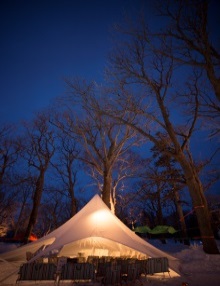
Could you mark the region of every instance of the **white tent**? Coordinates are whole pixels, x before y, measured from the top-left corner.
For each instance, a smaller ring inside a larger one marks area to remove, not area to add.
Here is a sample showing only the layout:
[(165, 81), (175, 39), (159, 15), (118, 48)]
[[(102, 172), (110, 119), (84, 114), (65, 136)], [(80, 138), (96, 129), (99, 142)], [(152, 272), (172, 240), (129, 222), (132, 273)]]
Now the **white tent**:
[(115, 256), (126, 256), (142, 258), (151, 257), (168, 257), (170, 263), (177, 259), (158, 249), (138, 236), (118, 219), (109, 209), (98, 195), (95, 195), (80, 211), (64, 224), (49, 234), (36, 241), (18, 248), (12, 251), (1, 254), (0, 258), (10, 261), (26, 261), (26, 252), (36, 252), (40, 247), (41, 249), (34, 258), (35, 259), (42, 256), (46, 256), (55, 253), (59, 256), (77, 257), (81, 256), (96, 255), (100, 256), (104, 255)]

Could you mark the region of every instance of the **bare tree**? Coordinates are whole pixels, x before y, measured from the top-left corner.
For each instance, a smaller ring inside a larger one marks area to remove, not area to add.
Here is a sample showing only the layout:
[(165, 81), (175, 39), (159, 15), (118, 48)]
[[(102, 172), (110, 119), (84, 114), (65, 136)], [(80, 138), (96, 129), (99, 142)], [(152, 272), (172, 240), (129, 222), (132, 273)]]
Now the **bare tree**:
[(26, 215), (30, 210), (30, 203), (34, 190), (34, 181), (32, 177), (31, 176), (27, 177), (27, 176), (28, 175), (23, 173), (16, 176), (16, 183), (15, 187), (17, 195), (16, 196), (16, 206), (18, 215), (16, 219), (14, 221), (14, 238), (20, 232), (24, 233), (25, 229), (27, 226), (28, 222), (28, 218)]
[(162, 181), (166, 183), (165, 189), (169, 190), (168, 197), (173, 200), (175, 205), (178, 219), (178, 226), (180, 223), (182, 237), (185, 244), (189, 245), (189, 241), (187, 231), (185, 220), (182, 207), (185, 203), (183, 199), (181, 199), (181, 190), (183, 190), (186, 185), (185, 179), (180, 169), (176, 163), (174, 159), (169, 156), (162, 153), (154, 146), (152, 149), (155, 167), (159, 167), (160, 171), (155, 178), (154, 176), (152, 180), (157, 180)]
[(61, 130), (58, 130), (58, 145), (57, 150), (58, 156), (52, 164), (56, 170), (60, 178), (65, 191), (62, 195), (66, 195), (70, 201), (70, 218), (77, 213), (77, 201), (75, 195), (75, 187), (77, 180), (77, 167), (79, 167), (78, 155), (80, 154), (79, 148), (76, 143), (75, 139)]
[(169, 182), (166, 180), (162, 170), (157, 166), (155, 165), (153, 161), (148, 159), (144, 160), (142, 159), (141, 163), (142, 169), (139, 174), (139, 180), (137, 186), (136, 185), (137, 190), (137, 194), (139, 198), (142, 202), (146, 202), (148, 209), (149, 213), (153, 213), (152, 222), (153, 226), (158, 225), (166, 224), (164, 212), (165, 211), (168, 213), (168, 207), (171, 207), (171, 205), (174, 205), (173, 195), (169, 191)]
[(70, 213), (69, 202), (67, 198), (59, 188), (50, 185), (45, 187), (46, 191), (43, 197), (42, 196), (42, 201), (39, 210), (38, 218), (37, 223), (35, 226), (35, 232), (41, 237), (56, 229), (57, 228), (69, 219), (71, 214)]
[(82, 143), (84, 146), (84, 156), (80, 158), (94, 170), (98, 174), (102, 177), (102, 196), (103, 200), (114, 213), (115, 205), (115, 195), (114, 191), (112, 177), (113, 179), (113, 172), (116, 163), (131, 146), (133, 143), (132, 137), (134, 136), (134, 132), (129, 128), (124, 128), (124, 126), (120, 126), (103, 117), (99, 116), (94, 119), (93, 121), (91, 117), (84, 121), (81, 121), (77, 128), (77, 132), (82, 139)]
[(16, 211), (16, 206), (15, 195), (14, 191), (9, 190), (11, 189), (6, 188), (5, 190), (0, 192), (0, 225), (4, 228), (2, 229), (8, 230), (13, 223), (13, 219)]
[(18, 160), (19, 154), (19, 149), (16, 143), (15, 132), (15, 128), (9, 125), (5, 125), (0, 128), (0, 224), (4, 226), (5, 229), (13, 223), (13, 219), (16, 208), (16, 191), (13, 184), (14, 184), (13, 180), (15, 171), (15, 167)]
[[(158, 49), (158, 53), (162, 53), (176, 61), (177, 63), (199, 68), (204, 71), (215, 93), (217, 99), (220, 101), (220, 79), (219, 75), (220, 61), (220, 55), (218, 43), (219, 41), (217, 28), (212, 26), (211, 23), (213, 15), (209, 13), (211, 7), (214, 3), (208, 0), (178, 1), (174, 2), (169, 0), (164, 1), (158, 1), (158, 8), (161, 16), (165, 16), (168, 21), (168, 24), (161, 34), (157, 34), (158, 36), (162, 36), (165, 43), (166, 43), (167, 47), (164, 51)], [(172, 41), (172, 49), (170, 44)], [(212, 8), (215, 9), (214, 5)]]
[(10, 182), (10, 173), (14, 165), (17, 161), (18, 157), (19, 149), (16, 143), (15, 139), (13, 135), (14, 131), (14, 127), (12, 126), (4, 126), (0, 128), (0, 189), (2, 188), (2, 184), (9, 184)]
[[(137, 164), (137, 157), (140, 158), (130, 148), (127, 152), (120, 157), (118, 159), (115, 163), (114, 167), (112, 171), (112, 182), (111, 187), (112, 201), (114, 202), (113, 211), (118, 217), (123, 217), (123, 209), (126, 205), (125, 200), (123, 199), (127, 192), (131, 187), (133, 181), (138, 178), (140, 174), (140, 170), (141, 166)], [(98, 172), (94, 169), (91, 168), (91, 172), (90, 173), (92, 177), (99, 189), (102, 194), (103, 187), (103, 176), (102, 172)]]
[(26, 132), (23, 138), (23, 157), (27, 162), (29, 167), (32, 171), (32, 176), (35, 176), (35, 188), (33, 196), (33, 204), (28, 225), (26, 231), (25, 238), (25, 242), (28, 242), (29, 237), (36, 222), (39, 208), (43, 191), (45, 178), (45, 174), (49, 166), (51, 159), (54, 154), (55, 150), (54, 137), (54, 132), (50, 127), (48, 115), (43, 113), (39, 113), (33, 121), (29, 124), (25, 123)]
[[(102, 113), (109, 116), (118, 122), (122, 123), (132, 128), (153, 143), (162, 153), (167, 154), (175, 159), (180, 165), (188, 187), (196, 215), (198, 220), (204, 251), (208, 253), (219, 253), (213, 234), (209, 217), (209, 212), (203, 188), (195, 162), (190, 149), (190, 141), (193, 137), (198, 118), (200, 104), (199, 100), (201, 79), (201, 73), (193, 72), (190, 76), (178, 78), (179, 74), (175, 72), (174, 60), (161, 53), (155, 53), (155, 47), (162, 51), (167, 49), (166, 44), (162, 43), (156, 38), (149, 35), (147, 27), (143, 27), (126, 31), (126, 40), (124, 44), (119, 45), (110, 58), (111, 66), (110, 74), (115, 81), (117, 93), (113, 102), (112, 95), (107, 109)], [(126, 112), (126, 118), (123, 117)]]
[(156, 36), (167, 46), (163, 50), (159, 49), (155, 49), (155, 53), (160, 53), (173, 60), (182, 71), (184, 66), (185, 70), (194, 68), (201, 71), (204, 81), (200, 83), (203, 87), (203, 91), (199, 93), (200, 109), (199, 115), (204, 119), (203, 122), (204, 128), (210, 129), (210, 137), (216, 137), (220, 132), (220, 61), (219, 38), (216, 22), (219, 20), (216, 18), (218, 14), (212, 12), (216, 9), (215, 1), (204, 0), (183, 1), (184, 0), (174, 2), (169, 0), (164, 1), (157, 1), (157, 10), (162, 18), (166, 21), (166, 25), (162, 28), (160, 32), (156, 32)]
[(68, 81), (71, 93), (68, 99), (77, 110), (69, 110), (63, 114), (66, 121), (66, 124), (58, 126), (63, 129), (67, 126), (68, 133), (78, 137), (79, 143), (84, 153), (78, 158), (81, 160), (91, 168), (91, 175), (96, 179), (100, 176), (103, 180), (99, 184), (102, 188), (102, 197), (107, 206), (114, 212), (115, 211), (116, 197), (114, 193), (116, 189), (113, 185), (113, 172), (116, 164), (131, 147), (137, 143), (136, 132), (128, 126), (123, 124), (119, 124), (104, 115), (102, 115), (93, 108), (94, 103), (97, 106), (105, 104), (98, 95), (99, 92), (95, 84), (88, 85), (84, 82), (76, 81)]

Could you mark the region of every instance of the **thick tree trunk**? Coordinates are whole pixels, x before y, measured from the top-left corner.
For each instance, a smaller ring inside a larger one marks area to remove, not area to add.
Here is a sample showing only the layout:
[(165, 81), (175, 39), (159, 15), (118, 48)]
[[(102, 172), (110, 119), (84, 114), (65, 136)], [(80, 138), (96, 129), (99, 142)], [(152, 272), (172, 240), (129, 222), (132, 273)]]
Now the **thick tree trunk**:
[(111, 209), (111, 205), (110, 200), (111, 202), (110, 196), (111, 196), (112, 180), (111, 173), (107, 170), (105, 170), (104, 173), (104, 181), (102, 194), (102, 198), (104, 202), (109, 208), (110, 209)]
[(71, 217), (75, 215), (77, 212), (77, 204), (75, 196), (74, 187), (74, 181), (75, 181), (72, 176), (72, 164), (68, 164), (67, 168), (68, 176), (68, 180), (69, 186), (68, 190), (70, 198), (71, 204)]
[(71, 217), (75, 215), (77, 212), (77, 203), (74, 195), (72, 195), (71, 200)]
[(178, 215), (180, 223), (181, 229), (181, 234), (183, 241), (185, 245), (190, 245), (190, 244), (189, 240), (186, 226), (184, 217), (182, 207), (180, 200), (180, 197), (178, 191), (175, 191), (174, 196), (175, 194), (175, 200), (176, 208)]
[(30, 236), (37, 219), (38, 211), (40, 204), (43, 191), (44, 179), (45, 170), (41, 170), (40, 174), (37, 180), (36, 185), (33, 201), (33, 205), (29, 221), (28, 226), (26, 230), (24, 241), (24, 243), (28, 243), (29, 239)]
[(69, 177), (69, 193), (71, 204), (71, 217), (75, 215), (77, 211), (77, 204), (74, 192), (74, 185), (71, 177)]
[(157, 194), (157, 203), (158, 207), (156, 215), (157, 217), (157, 223), (158, 225), (162, 225), (164, 224), (164, 220), (162, 210), (161, 199), (160, 195), (161, 196), (160, 192), (159, 191)]
[(0, 186), (2, 186), (3, 182), (4, 174), (5, 174), (8, 163), (7, 163), (9, 158), (7, 157), (9, 156), (3, 155), (3, 162), (1, 166), (0, 177)]
[(22, 203), (20, 211), (16, 225), (15, 232), (14, 231), (14, 236), (15, 238), (17, 234), (19, 229), (20, 229), (21, 225), (20, 224), (24, 209), (26, 204), (26, 200), (25, 199)]
[(178, 160), (182, 167), (186, 180), (187, 185), (191, 196), (194, 209), (197, 219), (200, 231), (202, 243), (203, 243), (203, 249), (206, 253), (211, 254), (220, 254), (216, 243), (211, 225), (210, 216), (206, 199), (204, 193), (202, 185), (200, 180), (195, 169), (194, 164), (190, 164), (187, 160), (184, 154), (180, 154), (180, 156), (178, 156)]

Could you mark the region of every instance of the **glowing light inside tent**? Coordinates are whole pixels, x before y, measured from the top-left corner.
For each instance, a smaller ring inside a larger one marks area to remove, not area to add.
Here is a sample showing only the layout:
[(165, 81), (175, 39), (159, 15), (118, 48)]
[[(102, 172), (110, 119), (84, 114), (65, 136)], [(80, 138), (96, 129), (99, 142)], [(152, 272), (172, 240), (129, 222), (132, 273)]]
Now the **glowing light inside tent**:
[(105, 222), (106, 224), (108, 217), (108, 211), (104, 210), (99, 210), (95, 212), (91, 215), (91, 220), (92, 218), (93, 222), (97, 223), (98, 222)]

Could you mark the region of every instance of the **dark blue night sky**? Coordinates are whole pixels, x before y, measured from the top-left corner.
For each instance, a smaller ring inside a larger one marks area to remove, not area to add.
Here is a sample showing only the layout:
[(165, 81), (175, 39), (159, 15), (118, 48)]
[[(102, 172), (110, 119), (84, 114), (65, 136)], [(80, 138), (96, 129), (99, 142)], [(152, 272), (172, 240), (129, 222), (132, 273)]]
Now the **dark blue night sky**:
[[(85, 78), (91, 80), (102, 81), (105, 66), (108, 54), (111, 50), (113, 42), (111, 37), (114, 24), (122, 22), (126, 14), (135, 16), (144, 3), (147, 8), (148, 20), (154, 22), (153, 10), (153, 1), (149, 0), (28, 0), (0, 0), (0, 6), (0, 91), (0, 124), (9, 123), (17, 123), (24, 119), (31, 119), (34, 112), (47, 108), (51, 101), (65, 92), (64, 78), (69, 76)], [(203, 133), (200, 137), (194, 139), (193, 148), (197, 158), (204, 158), (204, 153), (212, 153), (219, 142), (210, 142)], [(211, 13), (217, 13), (216, 5), (212, 5)], [(214, 28), (211, 33), (215, 34), (219, 30)], [(205, 140), (201, 149), (201, 137)], [(212, 26), (217, 27), (218, 23), (212, 22)], [(211, 1), (217, 4), (217, 0)], [(216, 20), (220, 18), (212, 17)], [(214, 189), (218, 194), (218, 189)]]
[(32, 117), (33, 112), (41, 109), (49, 105), (50, 101), (54, 98), (61, 95), (65, 90), (63, 78), (67, 76), (78, 76), (89, 79), (101, 80), (106, 62), (107, 55), (111, 48), (112, 43), (111, 34), (113, 24), (121, 21), (126, 13), (132, 14), (140, 8), (142, 1), (132, 0), (111, 0), (106, 1), (100, 0), (23, 0), (2, 0), (0, 3), (0, 37), (1, 41), (0, 50), (0, 94), (1, 98), (0, 113), (0, 123), (10, 122), (14, 123), (22, 119), (28, 119)]

